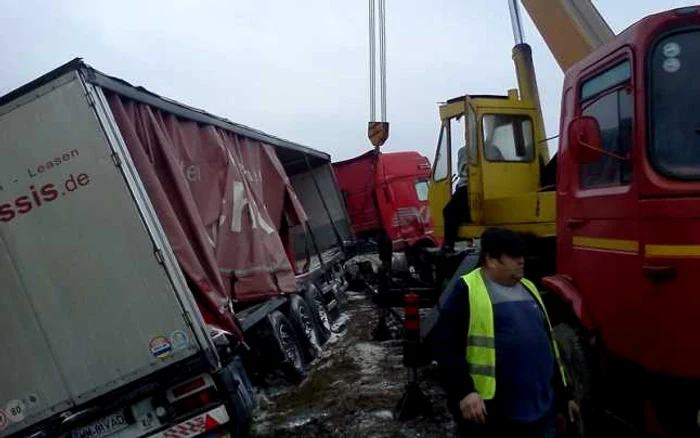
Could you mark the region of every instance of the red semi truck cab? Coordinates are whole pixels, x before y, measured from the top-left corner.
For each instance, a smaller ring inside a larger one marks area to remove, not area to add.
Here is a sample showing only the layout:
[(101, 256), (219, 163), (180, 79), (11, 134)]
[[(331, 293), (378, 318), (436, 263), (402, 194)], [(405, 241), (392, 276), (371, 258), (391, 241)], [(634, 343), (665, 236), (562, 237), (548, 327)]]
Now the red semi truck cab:
[(434, 234), (434, 228), (428, 205), (428, 183), (431, 171), (431, 167), (428, 159), (414, 151), (385, 153), (370, 151), (357, 157), (333, 164), (341, 190), (344, 196), (351, 222), (358, 239), (381, 239), (385, 237), (391, 240), (393, 251), (400, 251), (416, 245), (435, 246), (439, 243)]
[[(650, 16), (631, 26), (606, 45), (567, 71), (563, 93), (557, 188), (557, 278), (544, 279), (544, 284), (570, 300), (584, 326), (598, 335), (608, 359), (606, 370), (615, 377), (600, 386), (621, 388), (616, 394), (639, 394), (639, 406), (651, 407), (666, 432), (678, 437), (700, 435), (700, 341), (697, 317), (700, 304), (698, 277), (700, 266), (700, 87), (697, 76), (700, 65), (700, 7), (688, 7)], [(633, 403), (625, 400), (624, 409), (629, 410)]]

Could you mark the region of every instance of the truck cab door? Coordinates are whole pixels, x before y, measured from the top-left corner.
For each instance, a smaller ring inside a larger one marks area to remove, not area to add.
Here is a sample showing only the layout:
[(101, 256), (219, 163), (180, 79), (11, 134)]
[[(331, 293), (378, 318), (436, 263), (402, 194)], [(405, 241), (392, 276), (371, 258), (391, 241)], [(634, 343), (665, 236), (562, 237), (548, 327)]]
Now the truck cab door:
[[(482, 142), (482, 161), (483, 195), (485, 201), (510, 197), (535, 192), (539, 189), (539, 165), (535, 140), (535, 121), (533, 115), (522, 111), (500, 108), (482, 108), (480, 119), (480, 127)], [(486, 220), (490, 223), (499, 223), (495, 220), (504, 218), (491, 217), (487, 214)]]
[(428, 199), (430, 212), (434, 220), (435, 234), (441, 239), (444, 235), (444, 226), (443, 209), (450, 200), (452, 183), (451, 176), (451, 153), (449, 139), (449, 120), (443, 122), (440, 131), (432, 173), (429, 186)]
[(633, 175), (632, 149), (635, 143), (634, 94), (631, 87), (632, 76), (629, 60), (618, 56), (581, 78), (576, 85), (566, 90), (564, 107), (569, 109), (571, 116), (586, 116), (595, 119), (599, 128), (598, 153), (589, 157), (584, 143), (590, 138), (580, 135), (575, 128), (576, 119), (570, 120), (562, 137), (562, 159), (559, 163), (558, 196), (558, 272), (569, 276), (581, 292), (607, 348), (616, 356), (642, 364), (646, 362), (648, 332), (650, 328), (648, 290), (642, 282), (638, 189), (638, 184)]

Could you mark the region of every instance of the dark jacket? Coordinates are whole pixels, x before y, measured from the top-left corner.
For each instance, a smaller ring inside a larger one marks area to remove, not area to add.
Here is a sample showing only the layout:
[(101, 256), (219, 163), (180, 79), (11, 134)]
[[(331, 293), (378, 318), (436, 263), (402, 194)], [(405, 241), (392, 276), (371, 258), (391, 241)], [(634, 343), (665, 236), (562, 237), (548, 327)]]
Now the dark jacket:
[[(470, 393), (475, 391), (474, 383), (470, 375), (466, 359), (466, 352), (467, 338), (470, 320), (469, 291), (465, 281), (456, 281), (440, 309), (440, 315), (432, 333), (435, 359), (437, 361), (441, 384), (445, 390), (450, 404), (457, 403)], [(553, 384), (558, 402), (563, 403), (571, 399), (570, 392), (563, 387), (559, 367), (555, 366), (554, 380)]]

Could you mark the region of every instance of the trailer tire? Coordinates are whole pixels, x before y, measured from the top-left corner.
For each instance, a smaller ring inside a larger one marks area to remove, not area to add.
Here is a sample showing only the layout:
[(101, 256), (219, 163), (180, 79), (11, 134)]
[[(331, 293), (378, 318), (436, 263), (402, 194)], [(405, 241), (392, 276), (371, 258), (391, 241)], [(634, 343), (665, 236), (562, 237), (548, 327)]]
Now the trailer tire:
[(229, 423), (230, 432), (234, 432), (234, 436), (242, 438), (250, 437), (250, 431), (252, 427), (252, 413), (257, 404), (255, 399), (253, 387), (247, 374), (241, 357), (235, 357), (230, 363), (218, 371), (217, 375), (220, 383), (225, 391), (227, 406), (231, 420)]
[(553, 335), (558, 344), (562, 361), (567, 373), (567, 379), (573, 396), (581, 411), (581, 417), (573, 425), (569, 424), (574, 430), (571, 436), (586, 437), (586, 431), (590, 429), (589, 424), (592, 420), (592, 373), (590, 369), (591, 360), (590, 355), (585, 348), (584, 338), (581, 331), (564, 322), (553, 327)]
[(280, 369), (287, 379), (294, 383), (299, 383), (305, 379), (307, 372), (303, 358), (302, 348), (292, 325), (282, 312), (276, 310), (268, 315), (268, 320), (270, 324), (270, 328), (269, 335), (273, 338), (269, 341), (277, 348), (280, 361)]
[(303, 294), (305, 300), (311, 309), (316, 324), (319, 343), (321, 345), (325, 344), (330, 337), (332, 329), (331, 324), (331, 319), (320, 292), (316, 286), (311, 285)]
[(295, 330), (303, 351), (306, 362), (310, 363), (320, 355), (320, 343), (317, 326), (311, 308), (303, 298), (298, 295), (292, 295), (289, 302), (287, 316)]

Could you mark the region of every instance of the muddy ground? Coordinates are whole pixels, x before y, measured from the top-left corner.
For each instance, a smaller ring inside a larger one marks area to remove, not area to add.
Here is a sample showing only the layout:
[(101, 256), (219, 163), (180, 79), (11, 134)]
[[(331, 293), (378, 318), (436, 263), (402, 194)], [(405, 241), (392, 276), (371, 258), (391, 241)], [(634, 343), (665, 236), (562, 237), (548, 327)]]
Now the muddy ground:
[(335, 332), (314, 364), (308, 378), (296, 387), (266, 389), (259, 395), (260, 405), (255, 415), (252, 435), (257, 438), (278, 437), (346, 437), (379, 438), (402, 437), (456, 437), (451, 419), (446, 409), (444, 394), (437, 384), (434, 370), (430, 368), (419, 371), (420, 386), (432, 406), (432, 413), (410, 420), (398, 421), (395, 409), (403, 393), (408, 374), (402, 363), (402, 341), (392, 340), (381, 342), (372, 341), (371, 334), (379, 316), (370, 299), (362, 293), (349, 292), (346, 307), (334, 325)]

